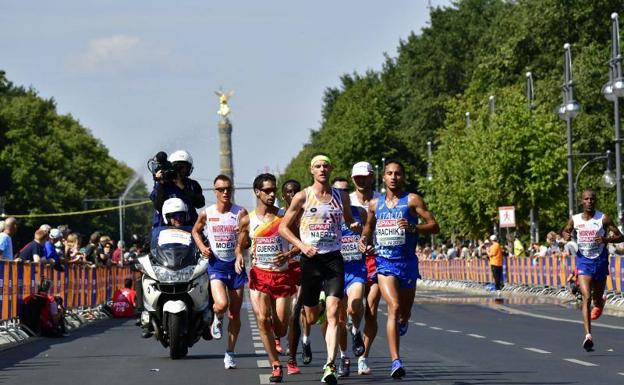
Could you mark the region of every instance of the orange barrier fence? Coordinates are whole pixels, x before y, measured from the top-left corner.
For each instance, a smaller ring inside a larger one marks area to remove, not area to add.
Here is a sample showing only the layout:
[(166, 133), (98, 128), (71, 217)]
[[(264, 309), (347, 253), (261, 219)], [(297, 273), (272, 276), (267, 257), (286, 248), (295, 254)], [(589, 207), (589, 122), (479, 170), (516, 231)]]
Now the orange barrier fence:
[(65, 305), (68, 308), (85, 306), (89, 307), (104, 303), (109, 300), (116, 289), (123, 287), (124, 279), (133, 277), (133, 272), (127, 267), (122, 268), (117, 266), (91, 268), (84, 265), (66, 265), (64, 271), (59, 271), (48, 265), (7, 261), (0, 261), (0, 305), (1, 315), (0, 319), (7, 320), (18, 316), (23, 302), (23, 298), (35, 292), (40, 282), (44, 279), (50, 280), (52, 284), (49, 294), (62, 297)]
[[(508, 284), (562, 287), (566, 285), (566, 279), (575, 268), (575, 257), (553, 256), (551, 257), (540, 257), (534, 260), (530, 258), (515, 257), (505, 258), (503, 269), (503, 278)], [(486, 259), (471, 259), (467, 260), (455, 259), (453, 260), (419, 260), (419, 270), (423, 279), (472, 281), (482, 283), (493, 282), (489, 265)], [(621, 292), (624, 285), (624, 267), (623, 258), (618, 256), (610, 256), (610, 274), (607, 279), (607, 289)]]

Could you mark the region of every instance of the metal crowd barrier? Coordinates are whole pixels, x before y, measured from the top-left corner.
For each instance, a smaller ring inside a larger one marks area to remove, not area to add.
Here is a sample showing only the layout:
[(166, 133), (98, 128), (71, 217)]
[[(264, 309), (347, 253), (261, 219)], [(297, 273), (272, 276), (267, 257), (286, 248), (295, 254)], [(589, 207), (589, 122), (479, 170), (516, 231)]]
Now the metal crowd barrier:
[(66, 265), (63, 272), (56, 270), (53, 266), (36, 263), (26, 263), (0, 260), (0, 307), (1, 313), (0, 320), (10, 320), (16, 318), (20, 313), (23, 299), (31, 293), (35, 293), (40, 282), (45, 279), (50, 280), (52, 284), (49, 294), (62, 297), (67, 309), (87, 307), (94, 307), (110, 300), (115, 290), (124, 286), (124, 278), (132, 278), (134, 274), (129, 267), (121, 267), (117, 266), (92, 268), (85, 265)]
[[(514, 257), (504, 258), (503, 269), (503, 279), (505, 283), (533, 287), (537, 290), (544, 287), (565, 287), (567, 277), (575, 270), (575, 257), (555, 255), (550, 257), (539, 257), (535, 260), (525, 257)], [(484, 259), (455, 259), (451, 260), (419, 260), (419, 269), (422, 279), (439, 280), (470, 281), (480, 283), (493, 282), (488, 261)], [(607, 290), (617, 293), (621, 293), (624, 286), (624, 268), (623, 257), (617, 256), (610, 256), (610, 274), (607, 279)]]

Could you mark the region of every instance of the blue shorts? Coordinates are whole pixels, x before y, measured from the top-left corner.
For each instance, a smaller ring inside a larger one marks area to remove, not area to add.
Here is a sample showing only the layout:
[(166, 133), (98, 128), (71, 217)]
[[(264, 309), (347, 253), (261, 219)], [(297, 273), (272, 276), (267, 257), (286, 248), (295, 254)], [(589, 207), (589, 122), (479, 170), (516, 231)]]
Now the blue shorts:
[(595, 259), (591, 259), (583, 257), (576, 256), (576, 267), (579, 275), (591, 276), (592, 280), (600, 281), (604, 280), (609, 274), (609, 262), (608, 257), (599, 257)]
[(360, 283), (365, 284), (367, 281), (367, 269), (365, 264), (363, 260), (359, 261), (345, 262), (344, 265), (344, 273), (345, 279), (344, 290), (345, 296), (349, 288), (352, 284), (356, 283)]
[(222, 271), (216, 270), (210, 271), (210, 268), (208, 272), (210, 280), (218, 280), (224, 283), (228, 290), (236, 290), (242, 287), (246, 284), (248, 280), (246, 272), (244, 271), (240, 274), (236, 273), (236, 271)]
[(415, 288), (416, 286), (417, 279), (421, 278), (418, 267), (418, 258), (393, 259), (389, 259), (377, 256), (376, 261), (377, 275), (392, 276), (398, 278), (399, 288)]

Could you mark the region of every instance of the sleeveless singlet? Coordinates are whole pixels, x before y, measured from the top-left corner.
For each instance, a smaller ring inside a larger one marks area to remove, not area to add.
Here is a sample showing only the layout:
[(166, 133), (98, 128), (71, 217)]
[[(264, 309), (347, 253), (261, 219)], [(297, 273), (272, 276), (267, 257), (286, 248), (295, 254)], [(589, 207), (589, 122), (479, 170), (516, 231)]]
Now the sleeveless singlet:
[[(341, 252), (344, 262), (361, 261), (364, 254), (359, 251), (359, 246), (360, 234), (351, 230), (343, 220), (341, 224)], [(362, 223), (359, 210), (356, 206), (351, 206), (350, 208), (355, 221)]]
[(306, 195), (306, 200), (303, 206), (303, 213), (300, 222), (300, 233), (302, 242), (317, 248), (319, 255), (341, 250), (341, 238), (340, 225), (342, 221), (343, 211), (342, 203), (339, 190), (331, 188), (331, 200), (327, 203), (321, 202), (316, 196), (312, 187), (309, 187), (304, 190)]
[(273, 271), (284, 271), (288, 269), (288, 261), (280, 265), (275, 262), (276, 255), (288, 250), (288, 244), (279, 234), (278, 230), (282, 217), (277, 215), (270, 221), (266, 222), (258, 217), (255, 210), (249, 214), (250, 224), (249, 232), (252, 243), (251, 245), (252, 261), (253, 266), (264, 270)]
[(413, 216), (409, 211), (408, 204), (409, 193), (405, 192), (394, 207), (387, 207), (386, 196), (379, 197), (375, 214), (377, 218), (375, 232), (376, 240), (375, 240), (378, 256), (389, 259), (408, 259), (415, 258), (415, 249), (418, 238), (417, 234), (405, 232), (405, 229), (400, 229), (397, 223), (399, 219), (405, 218), (411, 226), (418, 223), (418, 218)]
[(242, 207), (237, 205), (233, 204), (229, 212), (221, 213), (216, 209), (216, 204), (205, 208), (206, 220), (205, 232), (209, 241), (212, 252), (217, 259), (224, 262), (233, 262), (236, 258), (234, 250), (237, 242), (237, 233), (236, 229), (238, 225), (240, 211)]
[(578, 246), (578, 250), (576, 256), (591, 259), (596, 259), (600, 257), (608, 257), (608, 251), (604, 244), (599, 243), (594, 240), (596, 236), (605, 236), (606, 232), (603, 225), (604, 214), (601, 212), (596, 210), (593, 217), (588, 220), (584, 220), (582, 217), (582, 213), (574, 215), (573, 218), (574, 229), (576, 234), (576, 239)]

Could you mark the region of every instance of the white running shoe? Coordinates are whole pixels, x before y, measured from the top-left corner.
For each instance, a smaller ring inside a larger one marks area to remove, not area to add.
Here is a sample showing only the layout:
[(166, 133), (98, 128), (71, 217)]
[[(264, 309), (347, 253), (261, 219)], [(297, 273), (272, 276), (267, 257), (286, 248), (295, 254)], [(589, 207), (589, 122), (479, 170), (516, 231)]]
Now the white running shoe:
[(234, 369), (236, 368), (236, 364), (234, 359), (235, 353), (233, 352), (225, 352), (224, 359), (224, 365), (225, 369)]
[(361, 356), (358, 360), (358, 374), (361, 375), (367, 375), (371, 374), (371, 369), (368, 365), (366, 357)]
[(218, 340), (222, 338), (222, 329), (223, 325), (222, 320), (215, 316), (211, 329), (212, 338)]

